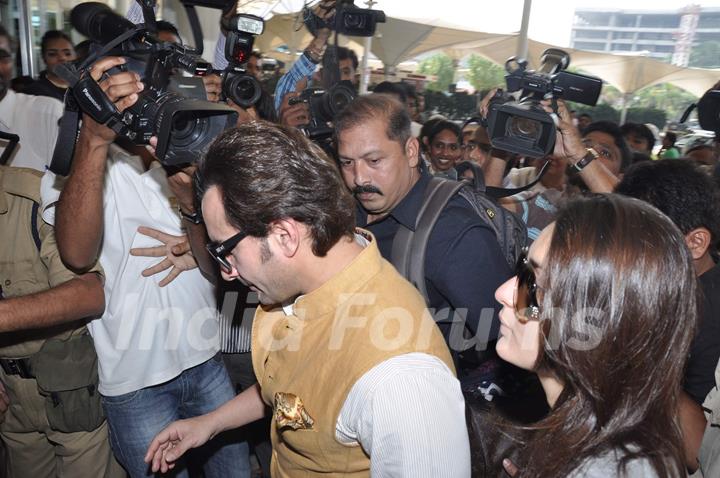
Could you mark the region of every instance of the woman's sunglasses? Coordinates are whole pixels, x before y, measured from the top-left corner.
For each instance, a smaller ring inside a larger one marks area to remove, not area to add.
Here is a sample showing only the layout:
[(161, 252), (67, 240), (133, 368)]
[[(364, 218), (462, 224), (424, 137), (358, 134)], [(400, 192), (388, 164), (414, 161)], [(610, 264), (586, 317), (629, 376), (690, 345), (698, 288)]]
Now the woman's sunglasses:
[(519, 257), (516, 265), (515, 274), (517, 278), (517, 286), (515, 292), (515, 303), (516, 317), (521, 323), (525, 323), (531, 320), (539, 321), (540, 311), (539, 304), (537, 298), (537, 286), (535, 273), (529, 261), (527, 248), (524, 248)]

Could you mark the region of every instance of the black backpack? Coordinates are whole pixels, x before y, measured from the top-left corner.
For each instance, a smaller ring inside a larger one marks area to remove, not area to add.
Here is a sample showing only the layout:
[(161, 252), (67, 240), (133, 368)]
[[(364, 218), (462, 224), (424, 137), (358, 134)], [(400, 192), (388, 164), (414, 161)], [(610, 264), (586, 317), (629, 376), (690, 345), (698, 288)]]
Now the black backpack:
[(483, 172), (477, 164), (465, 161), (460, 163), (455, 167), (459, 175), (468, 170), (472, 170), (474, 178), (457, 181), (432, 177), (424, 193), (424, 199), (417, 218), (414, 231), (401, 226), (393, 239), (392, 254), (392, 262), (398, 271), (419, 290), (427, 302), (428, 298), (424, 273), (426, 250), (429, 237), (441, 213), (451, 198), (457, 193), (468, 201), (482, 221), (490, 227), (495, 233), (504, 256), (510, 267), (514, 269), (518, 255), (527, 244), (527, 227), (518, 215), (500, 206), (496, 200), (517, 194), (530, 188), (538, 182), (545, 171), (548, 163), (543, 167), (534, 181), (524, 187), (511, 189), (486, 187)]

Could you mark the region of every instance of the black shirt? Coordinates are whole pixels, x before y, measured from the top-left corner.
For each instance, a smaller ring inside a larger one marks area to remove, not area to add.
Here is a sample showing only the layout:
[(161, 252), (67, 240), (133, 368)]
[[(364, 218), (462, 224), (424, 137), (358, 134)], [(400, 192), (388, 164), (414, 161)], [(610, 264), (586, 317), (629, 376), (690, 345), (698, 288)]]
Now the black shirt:
[(44, 71), (40, 74), (40, 78), (27, 87), (23, 91), (25, 94), (39, 96), (46, 96), (58, 99), (63, 102), (66, 89), (57, 86), (47, 79), (46, 73), (48, 72)]
[(715, 385), (715, 372), (720, 356), (720, 265), (717, 265), (699, 277), (699, 283), (702, 293), (701, 298), (698, 329), (694, 340), (691, 345), (690, 354), (686, 368), (684, 389), (696, 402), (702, 405), (707, 395)]
[[(457, 195), (450, 200), (438, 219), (429, 237), (425, 261), (425, 275), (430, 307), (436, 315), (436, 320), (447, 339), (451, 328), (450, 323), (457, 312), (467, 311), (466, 326), (478, 339), (478, 344), (484, 344), (497, 338), (499, 326), (497, 315), (500, 307), (494, 298), (495, 290), (511, 276), (511, 271), (503, 255), (494, 232), (480, 218), (465, 199)], [(358, 225), (374, 233), (381, 255), (390, 262), (392, 258), (392, 245), (395, 234), (401, 226), (414, 230), (419, 210), (422, 205), (424, 191), (432, 177), (423, 171), (419, 180), (397, 206), (386, 216), (367, 225), (367, 213), (359, 204), (357, 215)], [(453, 346), (451, 339), (451, 349), (458, 351), (464, 347)]]

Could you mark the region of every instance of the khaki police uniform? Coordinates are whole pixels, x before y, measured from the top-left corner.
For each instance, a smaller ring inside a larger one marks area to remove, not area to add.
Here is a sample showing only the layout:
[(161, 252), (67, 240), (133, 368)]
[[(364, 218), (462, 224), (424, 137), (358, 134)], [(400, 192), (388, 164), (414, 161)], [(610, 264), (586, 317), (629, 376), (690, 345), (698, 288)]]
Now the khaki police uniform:
[[(110, 448), (106, 421), (90, 431), (61, 432), (51, 426), (47, 413), (48, 393), (42, 394), (33, 372), (33, 359), (49, 339), (67, 340), (88, 333), (82, 322), (49, 328), (0, 334), (0, 379), (5, 385), (10, 401), (10, 406), (0, 427), (0, 435), (7, 449), (8, 473), (10, 477), (123, 477), (125, 473), (115, 460)], [(53, 228), (43, 221), (39, 210), (41, 173), (30, 169), (0, 166), (0, 244), (0, 300), (37, 293), (62, 284), (73, 278), (74, 274), (62, 264), (56, 245)]]

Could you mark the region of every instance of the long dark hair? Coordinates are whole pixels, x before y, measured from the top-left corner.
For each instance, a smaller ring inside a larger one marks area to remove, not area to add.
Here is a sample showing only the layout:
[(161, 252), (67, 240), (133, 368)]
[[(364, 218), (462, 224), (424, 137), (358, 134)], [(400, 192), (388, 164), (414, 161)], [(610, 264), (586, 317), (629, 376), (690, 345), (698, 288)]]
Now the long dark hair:
[(548, 416), (532, 427), (534, 432), (523, 453), (523, 477), (565, 477), (589, 458), (617, 450), (622, 458), (620, 467), (637, 458), (647, 459), (660, 477), (685, 476), (681, 431), (676, 422), (677, 406), (684, 366), (696, 324), (696, 281), (690, 255), (679, 230), (667, 217), (645, 202), (616, 195), (599, 195), (573, 201), (558, 215), (549, 251), (542, 297), (543, 347), (537, 369), (549, 370), (563, 382), (564, 389)]

